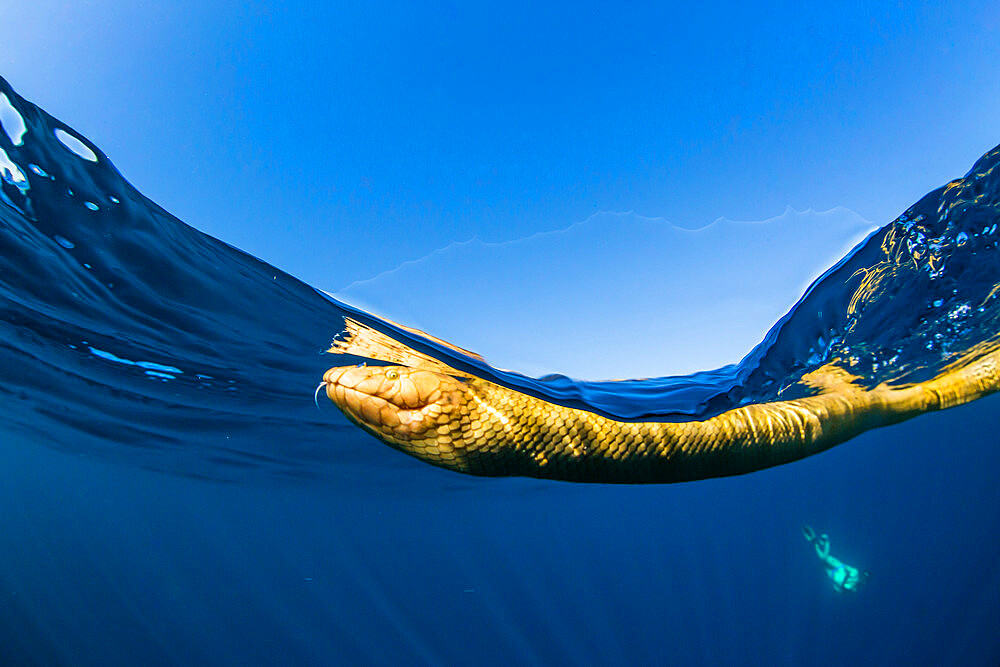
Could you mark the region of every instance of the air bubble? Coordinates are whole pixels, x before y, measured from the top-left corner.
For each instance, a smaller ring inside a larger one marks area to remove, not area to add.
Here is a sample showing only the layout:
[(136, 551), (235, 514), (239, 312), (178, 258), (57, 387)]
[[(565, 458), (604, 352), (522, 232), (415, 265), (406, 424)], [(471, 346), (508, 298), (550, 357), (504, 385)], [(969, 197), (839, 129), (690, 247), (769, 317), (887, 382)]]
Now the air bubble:
[(948, 315), (948, 319), (954, 320), (962, 318), (967, 317), (972, 310), (970, 304), (960, 304), (951, 310), (951, 311)]
[(44, 171), (41, 167), (33, 163), (29, 163), (29, 169), (37, 175), (43, 177), (50, 177), (48, 173)]
[(85, 207), (92, 211), (98, 211), (100, 207), (96, 204), (92, 202), (87, 201), (85, 202), (84, 203)]
[(960, 232), (956, 237), (956, 243), (958, 247), (964, 246), (968, 241), (968, 235), (964, 232)]
[(75, 248), (75, 244), (71, 241), (59, 235), (55, 235), (54, 240), (61, 246), (66, 249), (71, 249)]

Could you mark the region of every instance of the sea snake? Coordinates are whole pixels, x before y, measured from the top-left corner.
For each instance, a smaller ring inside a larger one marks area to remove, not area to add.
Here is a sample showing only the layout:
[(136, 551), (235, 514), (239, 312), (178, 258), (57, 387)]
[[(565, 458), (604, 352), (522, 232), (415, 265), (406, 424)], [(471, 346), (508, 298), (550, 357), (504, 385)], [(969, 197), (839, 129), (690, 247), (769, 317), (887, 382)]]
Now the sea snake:
[(624, 422), (549, 402), (452, 368), (369, 327), (348, 318), (346, 338), (336, 341), (329, 350), (399, 364), (390, 366), (338, 366), (327, 371), (320, 386), (349, 419), (390, 446), (431, 464), (468, 474), (486, 476), (523, 476), (580, 482), (621, 483), (670, 483), (742, 474), (794, 461), (827, 449), (872, 428), (896, 423), (929, 411), (953, 407), (979, 398), (1000, 389), (1000, 349), (993, 349), (966, 363), (955, 363), (931, 380), (905, 386), (880, 385), (871, 389), (862, 388), (834, 361), (802, 378), (819, 394), (795, 399), (744, 405), (699, 422)]

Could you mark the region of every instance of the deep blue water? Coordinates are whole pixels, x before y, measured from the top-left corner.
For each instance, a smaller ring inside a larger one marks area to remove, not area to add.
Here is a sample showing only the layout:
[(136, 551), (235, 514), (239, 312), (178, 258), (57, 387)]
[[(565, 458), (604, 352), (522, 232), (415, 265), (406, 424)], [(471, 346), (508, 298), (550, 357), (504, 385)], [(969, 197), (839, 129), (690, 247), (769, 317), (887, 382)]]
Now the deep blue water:
[[(1000, 656), (1000, 568), (998, 552), (996, 397), (871, 433), (801, 462), (741, 477), (676, 485), (625, 487), (463, 477), (409, 459), (356, 430), (330, 405), (313, 406), (312, 393), (325, 368), (346, 362), (322, 353), (349, 313), (473, 372), (557, 401), (625, 418), (697, 419), (743, 403), (802, 395), (801, 376), (832, 358), (843, 358), (865, 385), (919, 380), (982, 352), (997, 333), (999, 150), (989, 151), (961, 182), (932, 192), (829, 270), (741, 363), (693, 376), (611, 384), (521, 377), (451, 353), (335, 301), (283, 272), (182, 224), (132, 188), (97, 148), (0, 82), (0, 186), (0, 457), (0, 658), (11, 664), (376, 664), (404, 663), (643, 664), (995, 664)], [(854, 596), (835, 593), (799, 530), (806, 522), (831, 535), (834, 555), (873, 572), (870, 586)]]

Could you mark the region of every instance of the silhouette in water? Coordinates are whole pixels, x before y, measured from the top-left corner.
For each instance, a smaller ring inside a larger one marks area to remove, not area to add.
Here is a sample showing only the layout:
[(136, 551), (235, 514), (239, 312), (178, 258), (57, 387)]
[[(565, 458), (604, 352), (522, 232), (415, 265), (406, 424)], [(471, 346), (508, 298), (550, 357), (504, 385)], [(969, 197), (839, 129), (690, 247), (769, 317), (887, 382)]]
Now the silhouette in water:
[(854, 567), (844, 563), (830, 554), (830, 540), (827, 534), (816, 535), (815, 531), (809, 526), (805, 526), (802, 530), (807, 541), (811, 543), (823, 564), (835, 590), (840, 593), (849, 592), (856, 592), (868, 581), (870, 574), (867, 570), (861, 571)]

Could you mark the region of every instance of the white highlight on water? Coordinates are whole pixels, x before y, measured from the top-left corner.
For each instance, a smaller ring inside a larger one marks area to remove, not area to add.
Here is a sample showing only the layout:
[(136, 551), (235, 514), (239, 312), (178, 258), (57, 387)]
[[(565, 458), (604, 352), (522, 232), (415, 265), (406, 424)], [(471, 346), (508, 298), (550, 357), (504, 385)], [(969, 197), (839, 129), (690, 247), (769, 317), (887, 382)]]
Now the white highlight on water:
[(5, 132), (15, 146), (20, 146), (23, 142), (23, 137), (27, 130), (23, 119), (5, 94), (0, 93), (0, 125), (2, 125)]
[(8, 156), (4, 150), (0, 147), (0, 178), (19, 189), (24, 194), (29, 188), (28, 181), (25, 175), (20, 169)]
[(114, 354), (88, 345), (88, 349), (93, 355), (108, 361), (125, 365), (136, 366), (145, 369), (146, 375), (163, 379), (174, 379), (174, 374), (184, 374), (181, 369), (171, 366), (148, 361), (134, 361), (120, 357)]
[(61, 128), (57, 128), (54, 132), (56, 138), (69, 150), (80, 157), (89, 161), (97, 162), (97, 155), (79, 139)]

